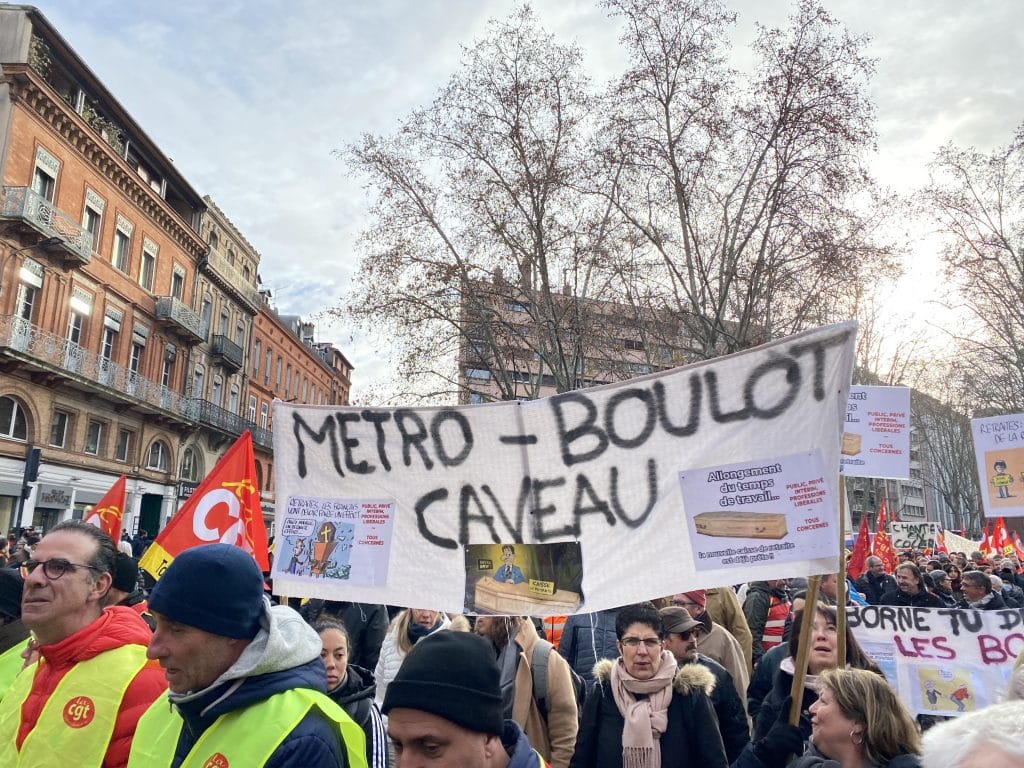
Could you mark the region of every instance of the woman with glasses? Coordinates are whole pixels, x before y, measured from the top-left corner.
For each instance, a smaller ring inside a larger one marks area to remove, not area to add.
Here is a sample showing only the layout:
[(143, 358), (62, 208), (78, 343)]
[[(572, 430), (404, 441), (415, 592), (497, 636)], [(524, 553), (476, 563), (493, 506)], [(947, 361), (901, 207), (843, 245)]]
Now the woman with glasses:
[(679, 668), (673, 654), (664, 648), (662, 618), (651, 602), (621, 608), (616, 619), (618, 659), (599, 661), (595, 669), (595, 684), (587, 694), (571, 768), (684, 768), (690, 766), (721, 768), (728, 765), (709, 693), (715, 683), (711, 672), (698, 664)]

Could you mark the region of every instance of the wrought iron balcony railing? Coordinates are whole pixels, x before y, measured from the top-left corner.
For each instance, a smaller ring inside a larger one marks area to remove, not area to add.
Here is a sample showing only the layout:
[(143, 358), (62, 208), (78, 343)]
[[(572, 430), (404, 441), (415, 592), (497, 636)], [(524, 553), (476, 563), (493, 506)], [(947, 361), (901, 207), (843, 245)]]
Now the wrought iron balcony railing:
[(201, 316), (176, 297), (170, 296), (164, 296), (157, 299), (156, 312), (157, 318), (168, 323), (187, 334), (196, 341), (203, 341), (206, 337), (206, 330), (203, 326)]
[(94, 352), (87, 350), (75, 343), (44, 330), (17, 316), (0, 315), (0, 350), (9, 349), (54, 368), (62, 370), (119, 393), (123, 397), (142, 402), (192, 421), (196, 421), (197, 409), (194, 401), (178, 392), (156, 383)]
[(219, 357), (225, 365), (235, 371), (240, 370), (243, 364), (243, 348), (223, 334), (215, 334), (212, 339), (209, 351), (212, 356)]
[(6, 219), (18, 220), (26, 224), (38, 233), (42, 238), (55, 237), (60, 239), (59, 247), (73, 259), (83, 264), (91, 262), (93, 239), (92, 234), (79, 223), (29, 187), (3, 187), (2, 217)]

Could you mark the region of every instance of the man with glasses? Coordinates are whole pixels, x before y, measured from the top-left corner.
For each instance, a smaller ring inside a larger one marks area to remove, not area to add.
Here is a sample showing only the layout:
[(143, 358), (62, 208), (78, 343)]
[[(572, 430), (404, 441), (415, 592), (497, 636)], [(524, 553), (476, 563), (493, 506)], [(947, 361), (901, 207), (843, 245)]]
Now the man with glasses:
[(31, 557), (22, 564), (23, 579), (22, 622), (34, 634), (39, 660), (19, 674), (0, 704), (0, 753), (7, 757), (6, 765), (126, 766), (138, 718), (166, 688), (161, 668), (145, 658), (151, 631), (131, 608), (116, 607), (103, 611), (116, 551), (112, 539), (98, 528), (78, 521), (68, 521), (55, 526), (34, 549)]
[(714, 622), (705, 608), (705, 590), (694, 590), (689, 592), (680, 593), (672, 596), (671, 601), (673, 605), (685, 609), (693, 619), (699, 622), (701, 635), (700, 644), (702, 654), (724, 667), (732, 678), (733, 687), (741, 700), (745, 700), (747, 687), (750, 679), (749, 668), (738, 640), (722, 626)]
[(698, 664), (706, 668), (714, 675), (716, 682), (710, 698), (718, 719), (719, 727), (729, 764), (737, 759), (750, 739), (750, 730), (743, 699), (737, 692), (731, 675), (722, 665), (698, 652), (698, 639), (701, 623), (692, 617), (686, 609), (673, 605), (659, 610), (665, 635), (664, 647), (673, 654), (680, 668), (693, 664)]

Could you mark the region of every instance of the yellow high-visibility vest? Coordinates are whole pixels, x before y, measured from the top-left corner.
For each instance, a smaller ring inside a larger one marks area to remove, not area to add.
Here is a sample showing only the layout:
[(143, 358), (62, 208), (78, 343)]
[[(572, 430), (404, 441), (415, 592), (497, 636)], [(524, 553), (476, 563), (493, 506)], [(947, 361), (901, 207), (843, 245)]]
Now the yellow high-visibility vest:
[[(198, 739), (182, 763), (180, 768), (257, 768), (264, 765), (284, 740), (314, 707), (337, 726), (346, 750), (348, 766), (352, 768), (367, 768), (364, 732), (341, 707), (325, 695), (309, 689), (292, 689), (281, 692), (250, 706), (221, 715)], [(181, 717), (162, 696), (147, 710), (139, 721), (130, 754), (128, 768), (168, 768), (172, 763), (183, 724)]]
[(39, 666), (38, 662), (19, 673), (0, 705), (0, 751), (6, 756), (15, 756), (14, 762), (5, 762), (5, 766), (21, 768), (48, 768), (72, 763), (76, 766), (100, 768), (107, 751), (123, 697), (129, 685), (147, 662), (145, 646), (131, 644), (108, 650), (90, 659), (77, 663), (63, 676), (43, 707), (37, 722), (18, 750), (17, 737), (21, 721), (22, 706), (28, 697)]
[(28, 646), (31, 637), (13, 646), (0, 655), (0, 700), (1, 702), (15, 679), (24, 666), (24, 661), (22, 654)]

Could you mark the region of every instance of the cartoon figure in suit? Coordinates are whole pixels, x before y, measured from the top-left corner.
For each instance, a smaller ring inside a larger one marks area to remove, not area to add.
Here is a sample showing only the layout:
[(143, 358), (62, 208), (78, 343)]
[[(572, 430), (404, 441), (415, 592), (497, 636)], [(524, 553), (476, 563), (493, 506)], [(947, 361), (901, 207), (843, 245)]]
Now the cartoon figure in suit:
[(515, 554), (515, 548), (511, 545), (502, 545), (502, 559), (503, 565), (499, 567), (497, 572), (494, 577), (495, 581), (517, 584), (523, 583), (527, 580), (520, 568), (514, 564)]

